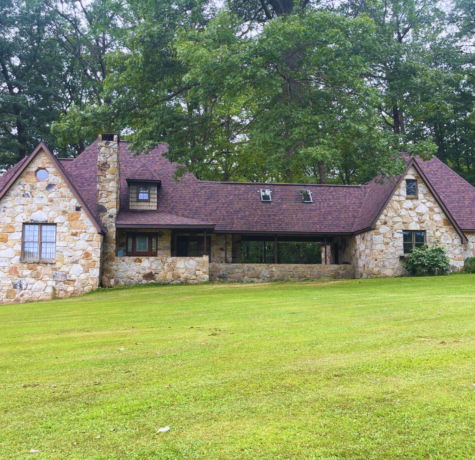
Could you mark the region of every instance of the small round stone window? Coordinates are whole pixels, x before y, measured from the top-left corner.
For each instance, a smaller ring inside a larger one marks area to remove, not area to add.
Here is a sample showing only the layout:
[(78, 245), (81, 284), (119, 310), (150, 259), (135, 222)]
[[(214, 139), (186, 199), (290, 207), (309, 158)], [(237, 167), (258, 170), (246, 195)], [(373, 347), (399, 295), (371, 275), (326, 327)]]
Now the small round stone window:
[(40, 169), (36, 171), (36, 178), (41, 181), (44, 181), (48, 179), (48, 173), (46, 169)]

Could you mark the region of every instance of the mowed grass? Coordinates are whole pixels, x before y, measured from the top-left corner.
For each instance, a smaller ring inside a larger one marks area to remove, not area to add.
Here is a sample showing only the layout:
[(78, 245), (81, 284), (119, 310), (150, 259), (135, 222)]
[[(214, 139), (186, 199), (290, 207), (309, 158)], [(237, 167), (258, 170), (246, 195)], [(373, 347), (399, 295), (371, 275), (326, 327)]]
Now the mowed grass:
[[(32, 304), (0, 306), (0, 459), (356, 459), (475, 459), (475, 275), (445, 277), (325, 282), (149, 287), (91, 294), (84, 297)], [(156, 434), (158, 428), (170, 426), (170, 432)]]

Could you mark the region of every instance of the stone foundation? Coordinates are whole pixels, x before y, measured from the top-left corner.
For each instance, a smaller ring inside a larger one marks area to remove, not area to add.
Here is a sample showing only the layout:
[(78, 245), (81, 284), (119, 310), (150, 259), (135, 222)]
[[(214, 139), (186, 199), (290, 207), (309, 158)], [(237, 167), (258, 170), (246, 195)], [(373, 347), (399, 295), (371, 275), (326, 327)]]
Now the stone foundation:
[(209, 264), (207, 256), (201, 257), (116, 257), (115, 261), (109, 262), (108, 266), (104, 269), (104, 275), (103, 280), (107, 280), (107, 287), (118, 285), (146, 284), (152, 282), (168, 284), (177, 284), (184, 283), (195, 284), (209, 281)]
[(316, 265), (288, 264), (227, 264), (211, 263), (209, 268), (210, 281), (256, 282), (313, 280), (329, 278), (340, 279), (351, 279), (355, 277), (355, 268), (351, 265), (326, 265), (320, 264)]

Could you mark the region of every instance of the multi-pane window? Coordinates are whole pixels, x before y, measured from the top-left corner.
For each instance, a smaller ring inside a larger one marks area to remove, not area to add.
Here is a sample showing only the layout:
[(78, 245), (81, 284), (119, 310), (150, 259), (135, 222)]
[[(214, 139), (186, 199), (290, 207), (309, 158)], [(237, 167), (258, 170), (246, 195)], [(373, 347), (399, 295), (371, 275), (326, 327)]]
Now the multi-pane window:
[(412, 197), (413, 198), (417, 197), (417, 181), (415, 180), (406, 180), (406, 196), (410, 198)]
[(263, 202), (271, 202), (271, 190), (269, 189), (262, 189), (260, 190), (261, 200)]
[(149, 185), (139, 185), (138, 188), (138, 201), (149, 201), (150, 199), (150, 189)]
[(404, 253), (407, 254), (412, 253), (413, 249), (421, 246), (425, 243), (425, 231), (403, 231), (403, 241)]
[(304, 203), (311, 203), (313, 202), (312, 197), (311, 191), (305, 189), (301, 191), (302, 195), (302, 199)]
[(55, 262), (56, 232), (56, 225), (48, 224), (24, 224), (23, 231), (22, 260), (40, 262), (40, 261), (51, 262)]
[(192, 236), (182, 235), (178, 235), (176, 239), (176, 257), (201, 257), (206, 254), (210, 254), (211, 243), (211, 239), (208, 235), (206, 238), (206, 249), (205, 244), (204, 237), (200, 235)]
[(126, 252), (128, 256), (157, 256), (157, 235), (152, 233), (149, 234), (145, 233), (139, 234), (131, 233), (127, 235), (127, 250)]

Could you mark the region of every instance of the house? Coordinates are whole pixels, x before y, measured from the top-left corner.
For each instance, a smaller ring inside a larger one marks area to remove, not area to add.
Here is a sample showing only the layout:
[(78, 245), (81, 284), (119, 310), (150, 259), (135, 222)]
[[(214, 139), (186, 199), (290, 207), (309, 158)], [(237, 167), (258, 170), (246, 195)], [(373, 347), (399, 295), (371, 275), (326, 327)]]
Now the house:
[(127, 143), (119, 140), (117, 135), (104, 134), (75, 159), (57, 159), (43, 143), (0, 178), (0, 302), (7, 303), (79, 295), (101, 286), (152, 282), (175, 283), (198, 283), (210, 280), (259, 281), (296, 279), (390, 277), (404, 274), (403, 260), (416, 246), (438, 242), (446, 248), (453, 270), (460, 270), (465, 258), (473, 256), (475, 237), (475, 188), (437, 159), (425, 162), (418, 158), (406, 157), (407, 170), (393, 180), (374, 180), (367, 184), (354, 186), (215, 182), (200, 181), (188, 173), (177, 182), (174, 177), (175, 166), (163, 156), (167, 146), (161, 145), (147, 155), (134, 156)]

